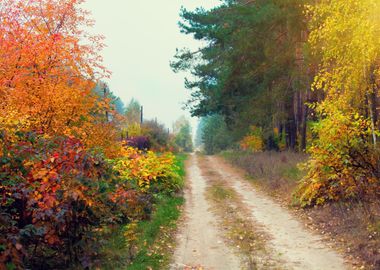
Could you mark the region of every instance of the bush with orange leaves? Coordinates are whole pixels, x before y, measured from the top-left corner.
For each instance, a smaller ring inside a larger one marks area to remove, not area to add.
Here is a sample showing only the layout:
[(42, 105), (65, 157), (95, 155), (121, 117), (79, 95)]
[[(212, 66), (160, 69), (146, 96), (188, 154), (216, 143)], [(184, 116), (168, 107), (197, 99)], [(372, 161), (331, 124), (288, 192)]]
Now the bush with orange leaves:
[(254, 126), (252, 126), (250, 132), (241, 140), (240, 145), (241, 148), (246, 151), (259, 152), (263, 151), (264, 147), (264, 143), (262, 137), (262, 131), (261, 129)]
[[(80, 263), (84, 267), (88, 267), (94, 260), (98, 246), (95, 236), (96, 228), (107, 225), (126, 223), (132, 220), (140, 220), (148, 216), (152, 198), (149, 194), (133, 187), (129, 181), (121, 181), (118, 175), (102, 155), (91, 153), (79, 140), (72, 137), (61, 137), (49, 138), (30, 132), (26, 133), (18, 132), (12, 140), (6, 133), (2, 132), (0, 143), (2, 150), (0, 158), (0, 269), (14, 268), (21, 269), (28, 268), (32, 269), (66, 267)], [(145, 173), (138, 172), (136, 167), (134, 173), (145, 177)], [(152, 178), (160, 177), (163, 173), (153, 174)]]

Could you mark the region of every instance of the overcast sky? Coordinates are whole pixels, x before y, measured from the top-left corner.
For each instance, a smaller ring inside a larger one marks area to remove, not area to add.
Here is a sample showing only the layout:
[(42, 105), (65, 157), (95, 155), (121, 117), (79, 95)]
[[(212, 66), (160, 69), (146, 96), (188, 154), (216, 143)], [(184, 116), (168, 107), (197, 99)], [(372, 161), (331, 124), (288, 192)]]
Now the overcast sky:
[[(221, 1), (213, 0), (152, 0), (148, 1), (132, 0), (88, 0), (84, 7), (91, 11), (96, 23), (94, 31), (105, 36), (107, 47), (102, 53), (107, 67), (112, 73), (111, 79), (107, 81), (112, 91), (122, 99), (126, 105), (132, 97), (140, 101), (145, 111), (145, 118), (156, 118), (168, 127), (181, 115), (190, 115), (182, 110), (183, 104), (187, 99), (189, 93), (184, 87), (184, 78), (186, 74), (174, 74), (168, 66), (173, 57), (177, 48), (187, 47), (197, 49), (201, 44), (190, 37), (180, 33), (178, 25), (180, 8), (183, 6), (191, 10), (201, 6), (208, 8), (218, 5)], [(197, 120), (192, 119), (193, 127)]]

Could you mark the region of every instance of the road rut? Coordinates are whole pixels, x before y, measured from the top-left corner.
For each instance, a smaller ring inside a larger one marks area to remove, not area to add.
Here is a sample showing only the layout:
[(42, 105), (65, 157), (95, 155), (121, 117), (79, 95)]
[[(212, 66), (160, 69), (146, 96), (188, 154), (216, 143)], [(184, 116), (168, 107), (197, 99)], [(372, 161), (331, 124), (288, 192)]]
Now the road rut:
[(188, 161), (187, 172), (187, 187), (185, 191), (185, 197), (186, 201), (185, 208), (185, 219), (184, 223), (180, 225), (181, 230), (178, 237), (178, 247), (174, 255), (175, 261), (170, 269), (190, 269), (193, 267), (202, 267), (202, 269), (227, 270), (240, 269), (240, 260), (224, 243), (223, 238), (218, 228), (217, 218), (210, 210), (211, 207), (206, 199), (205, 193), (207, 185), (206, 178), (201, 173), (198, 163), (199, 161), (197, 155), (192, 155)]

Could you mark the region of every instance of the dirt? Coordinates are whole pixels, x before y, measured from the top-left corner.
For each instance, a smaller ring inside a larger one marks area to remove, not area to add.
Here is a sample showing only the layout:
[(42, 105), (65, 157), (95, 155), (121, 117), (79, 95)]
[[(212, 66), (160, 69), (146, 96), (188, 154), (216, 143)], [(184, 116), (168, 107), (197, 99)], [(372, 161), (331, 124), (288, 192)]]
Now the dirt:
[[(268, 236), (266, 244), (273, 253), (273, 257), (280, 257), (283, 263), (282, 268), (287, 269), (306, 269), (311, 270), (316, 269), (352, 269), (345, 261), (342, 256), (324, 243), (323, 237), (310, 231), (285, 208), (268, 196), (257, 190), (246, 181), (242, 173), (216, 157), (210, 157), (202, 160), (203, 166), (208, 166), (209, 170), (213, 171), (219, 175), (238, 195), (245, 207), (249, 209), (248, 213)], [(230, 247), (226, 246), (223, 235), (218, 227), (217, 217), (210, 210), (210, 206), (205, 197), (205, 192), (210, 180), (201, 174), (198, 157), (194, 155), (189, 159), (188, 174), (188, 187), (186, 191), (185, 222), (180, 226), (181, 230), (178, 238), (179, 244), (174, 256), (175, 260), (172, 269), (192, 269), (191, 267), (201, 266), (205, 269), (245, 269), (238, 256)]]

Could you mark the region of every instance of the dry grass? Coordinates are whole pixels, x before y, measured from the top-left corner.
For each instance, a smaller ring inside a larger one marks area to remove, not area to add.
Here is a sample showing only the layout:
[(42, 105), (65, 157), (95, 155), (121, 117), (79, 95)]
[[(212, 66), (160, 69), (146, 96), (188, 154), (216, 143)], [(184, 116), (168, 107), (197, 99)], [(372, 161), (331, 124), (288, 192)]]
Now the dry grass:
[(278, 196), (289, 201), (291, 200), (291, 195), (298, 182), (303, 176), (303, 172), (299, 169), (297, 165), (306, 161), (308, 155), (291, 152), (266, 152), (258, 153), (238, 152), (228, 151), (222, 153), (222, 156), (234, 165), (243, 169), (246, 171), (249, 177), (253, 182), (258, 184), (272, 195)]
[(373, 204), (369, 214), (368, 210), (369, 204), (363, 205), (356, 203), (350, 203), (340, 203), (330, 204), (323, 207), (318, 207), (307, 209), (303, 209), (299, 211), (310, 228), (317, 231), (322, 234), (326, 235), (335, 246), (342, 251), (351, 262), (359, 268), (365, 266), (361, 269), (380, 269), (380, 209), (379, 204)]

